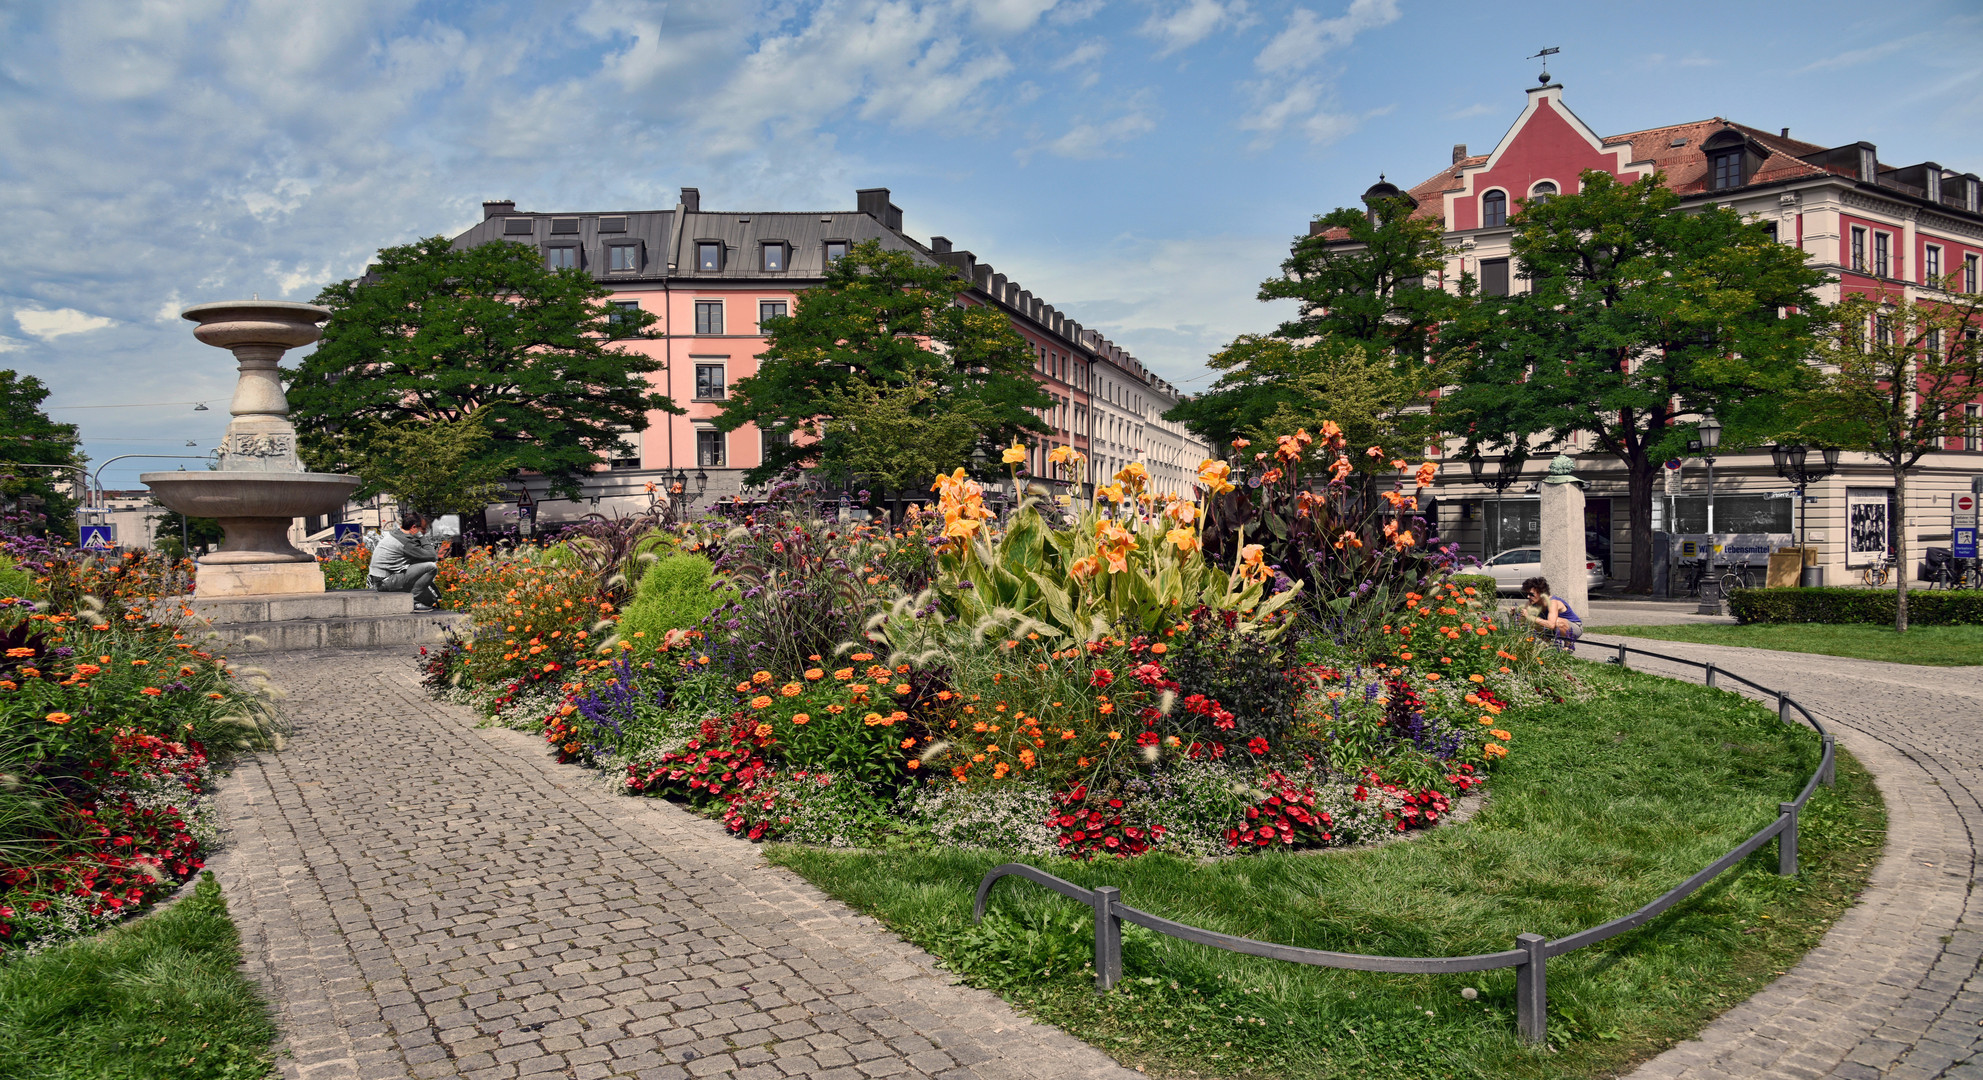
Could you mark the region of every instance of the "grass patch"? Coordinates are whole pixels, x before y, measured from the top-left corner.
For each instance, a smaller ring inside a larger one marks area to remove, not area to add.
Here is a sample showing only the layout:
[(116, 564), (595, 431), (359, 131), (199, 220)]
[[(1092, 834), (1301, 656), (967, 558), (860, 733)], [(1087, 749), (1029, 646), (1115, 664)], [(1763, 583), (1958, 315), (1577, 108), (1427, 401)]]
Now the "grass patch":
[[(1551, 962), (1548, 1049), (1522, 1047), (1515, 1033), (1514, 970), (1438, 978), (1325, 970), (1226, 953), (1125, 927), (1126, 982), (1105, 999), (1093, 995), (1086, 909), (1018, 880), (999, 884), (983, 926), (970, 926), (971, 897), (981, 874), (1004, 858), (977, 850), (832, 850), (773, 844), (766, 853), (1029, 1012), (1161, 1077), (1595, 1077), (1612, 1075), (1686, 1037), (1793, 965), (1858, 894), (1883, 844), (1886, 812), (1868, 773), (1841, 751), (1836, 789), (1815, 795), (1802, 820), (1802, 876), (1777, 878), (1773, 844), (1652, 924)], [(1326, 949), (1401, 956), (1457, 955), (1508, 949), (1520, 931), (1559, 937), (1631, 911), (1684, 879), (1774, 817), (1776, 803), (1792, 798), (1819, 758), (1819, 741), (1806, 729), (1782, 726), (1768, 709), (1735, 695), (1593, 664), (1581, 665), (1597, 696), (1589, 702), (1511, 711), (1517, 751), (1493, 779), (1489, 804), (1467, 825), (1376, 849), (1236, 858), (1205, 866), (1161, 855), (1097, 865), (1050, 860), (1042, 868), (1080, 884), (1120, 886), (1125, 902), (1177, 920), (1269, 941)]]
[(1665, 626), (1591, 626), (1587, 633), (1651, 638), (1707, 644), (1762, 648), (1928, 666), (1960, 666), (1983, 665), (1983, 625), (1913, 626), (1903, 635), (1886, 625), (1858, 624), (1783, 623), (1779, 624), (1688, 624)]
[(204, 873), (191, 894), (152, 915), (100, 935), (21, 957), (0, 967), (0, 1077), (42, 1080), (150, 1080), (167, 1076), (192, 1080), (246, 1080), (268, 1076), (273, 1070), (270, 1044), (277, 1033), (256, 986), (238, 971), (240, 942), (212, 873)]

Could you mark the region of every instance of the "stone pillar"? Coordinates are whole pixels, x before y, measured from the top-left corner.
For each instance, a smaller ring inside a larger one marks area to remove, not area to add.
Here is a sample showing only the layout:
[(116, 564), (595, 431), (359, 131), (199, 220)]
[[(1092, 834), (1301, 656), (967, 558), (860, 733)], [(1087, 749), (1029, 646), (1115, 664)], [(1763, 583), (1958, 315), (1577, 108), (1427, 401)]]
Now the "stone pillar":
[(1575, 464), (1567, 455), (1559, 454), (1550, 462), (1547, 478), (1542, 481), (1540, 497), (1541, 571), (1550, 583), (1553, 595), (1562, 600), (1581, 617), (1588, 619), (1589, 592), (1586, 548), (1583, 482), (1571, 474)]

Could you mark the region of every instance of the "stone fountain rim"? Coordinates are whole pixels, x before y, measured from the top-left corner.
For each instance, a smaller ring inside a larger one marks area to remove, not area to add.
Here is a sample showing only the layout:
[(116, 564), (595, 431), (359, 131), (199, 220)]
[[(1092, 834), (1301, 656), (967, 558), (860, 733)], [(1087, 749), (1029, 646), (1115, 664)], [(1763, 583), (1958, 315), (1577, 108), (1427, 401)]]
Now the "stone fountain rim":
[(154, 483), (177, 480), (252, 480), (260, 482), (292, 483), (301, 482), (319, 483), (332, 482), (344, 482), (355, 488), (363, 483), (363, 478), (346, 474), (306, 472), (235, 470), (213, 470), (187, 471), (175, 470), (140, 474), (139, 481), (149, 486)]
[(322, 322), (333, 314), (330, 309), (321, 305), (287, 301), (234, 300), (209, 302), (186, 307), (181, 313), (181, 317), (189, 321), (200, 322), (203, 315), (230, 310), (260, 311), (270, 313), (312, 314), (318, 317), (313, 322)]

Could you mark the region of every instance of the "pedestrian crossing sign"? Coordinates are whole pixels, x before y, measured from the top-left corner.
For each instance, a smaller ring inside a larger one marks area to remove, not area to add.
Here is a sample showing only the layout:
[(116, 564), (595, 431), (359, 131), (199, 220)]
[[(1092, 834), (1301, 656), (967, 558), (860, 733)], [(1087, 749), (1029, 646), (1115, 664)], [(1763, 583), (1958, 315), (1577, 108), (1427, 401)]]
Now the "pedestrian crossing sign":
[(86, 524), (80, 526), (79, 546), (84, 550), (93, 551), (110, 551), (115, 549), (114, 526), (107, 524)]

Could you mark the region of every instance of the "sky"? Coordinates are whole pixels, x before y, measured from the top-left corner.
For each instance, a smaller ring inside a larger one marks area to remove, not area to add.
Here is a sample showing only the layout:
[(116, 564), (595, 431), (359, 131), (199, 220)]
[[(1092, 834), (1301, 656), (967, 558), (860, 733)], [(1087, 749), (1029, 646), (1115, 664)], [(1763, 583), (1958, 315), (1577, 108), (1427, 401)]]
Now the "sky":
[[(469, 227), (485, 199), (513, 198), (525, 212), (669, 209), (682, 185), (699, 187), (706, 210), (852, 210), (856, 187), (890, 187), (911, 236), (944, 235), (1087, 326), (1100, 329), (1187, 393), (1210, 382), (1203, 360), (1238, 334), (1270, 329), (1284, 313), (1254, 298), (1312, 217), (1355, 200), (1382, 173), (1408, 186), (1447, 166), (1455, 142), (1486, 153), (1520, 113), (1543, 47), (1570, 108), (1605, 135), (1719, 116), (1826, 145), (1871, 140), (1889, 165), (1928, 161), (1983, 174), (1983, 6), (1938, 0), (1902, 4), (1528, 1), (1519, 5), (1386, 0), (502, 0), (471, 4), (392, 0), (0, 0), (0, 197), (10, 236), (0, 246), (0, 364), (44, 380), (52, 417), (80, 424), (93, 468), (120, 454), (203, 455), (219, 440), (234, 379), (231, 357), (196, 342), (177, 312), (194, 303), (248, 297), (309, 301), (325, 284), (358, 275), (376, 249)], [(135, 488), (137, 472), (199, 463), (165, 458), (108, 463), (104, 485)]]

